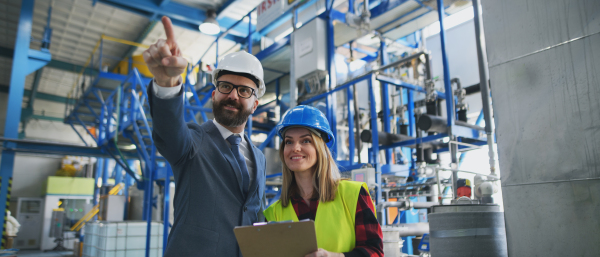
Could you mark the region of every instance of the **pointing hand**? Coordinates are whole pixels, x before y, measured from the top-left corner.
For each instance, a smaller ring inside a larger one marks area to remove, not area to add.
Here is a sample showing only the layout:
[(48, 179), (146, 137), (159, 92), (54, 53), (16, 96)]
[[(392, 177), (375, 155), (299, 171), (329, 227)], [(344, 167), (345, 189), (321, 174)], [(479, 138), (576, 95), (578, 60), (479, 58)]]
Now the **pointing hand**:
[(163, 16), (161, 20), (168, 39), (160, 39), (143, 52), (143, 57), (151, 73), (153, 74), (157, 84), (163, 87), (171, 87), (176, 86), (179, 82), (180, 74), (184, 72), (187, 66), (187, 60), (181, 56), (181, 52), (175, 40), (172, 23), (168, 17)]

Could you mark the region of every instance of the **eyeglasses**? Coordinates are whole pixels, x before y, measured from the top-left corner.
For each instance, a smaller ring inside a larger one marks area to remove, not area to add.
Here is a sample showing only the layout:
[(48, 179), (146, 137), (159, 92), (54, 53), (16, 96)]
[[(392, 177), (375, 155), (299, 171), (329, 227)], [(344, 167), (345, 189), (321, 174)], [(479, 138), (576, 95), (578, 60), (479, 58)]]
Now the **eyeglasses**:
[(249, 98), (253, 95), (255, 95), (255, 89), (252, 88), (247, 86), (239, 85), (235, 85), (228, 82), (222, 81), (217, 81), (217, 88), (220, 93), (227, 94), (231, 93), (232, 89), (237, 89), (237, 93), (239, 97), (245, 98)]

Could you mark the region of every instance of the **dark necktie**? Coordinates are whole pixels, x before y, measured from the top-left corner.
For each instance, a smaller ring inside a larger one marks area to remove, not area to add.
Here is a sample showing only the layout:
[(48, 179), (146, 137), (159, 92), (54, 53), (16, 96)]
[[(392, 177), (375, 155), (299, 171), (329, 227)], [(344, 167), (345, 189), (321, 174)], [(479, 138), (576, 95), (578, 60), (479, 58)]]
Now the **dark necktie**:
[(234, 134), (227, 138), (227, 140), (231, 145), (231, 149), (235, 157), (240, 168), (240, 171), (242, 176), (242, 180), (243, 192), (245, 196), (248, 192), (249, 182), (249, 175), (246, 164), (244, 155), (242, 153), (239, 145), (241, 141), (241, 137)]

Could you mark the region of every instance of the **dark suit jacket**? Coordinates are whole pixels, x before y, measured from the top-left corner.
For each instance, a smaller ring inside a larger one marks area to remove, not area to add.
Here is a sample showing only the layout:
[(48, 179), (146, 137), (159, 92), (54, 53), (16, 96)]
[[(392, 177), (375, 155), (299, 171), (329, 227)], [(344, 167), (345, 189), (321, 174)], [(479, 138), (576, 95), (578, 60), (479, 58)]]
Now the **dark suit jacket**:
[[(265, 207), (263, 199), (265, 188), (265, 157), (259, 149), (250, 143), (256, 170), (256, 178), (249, 191), (247, 198), (243, 196), (240, 168), (229, 146), (211, 120), (201, 125), (184, 122), (184, 105), (181, 91), (178, 96), (171, 99), (156, 98), (151, 85), (147, 88), (153, 124), (153, 139), (158, 150), (172, 166), (176, 185), (174, 199), (174, 221), (169, 236), (165, 257), (184, 256), (241, 256), (233, 230), (235, 226), (247, 225), (264, 220), (263, 211)], [(246, 141), (251, 142), (246, 135)]]

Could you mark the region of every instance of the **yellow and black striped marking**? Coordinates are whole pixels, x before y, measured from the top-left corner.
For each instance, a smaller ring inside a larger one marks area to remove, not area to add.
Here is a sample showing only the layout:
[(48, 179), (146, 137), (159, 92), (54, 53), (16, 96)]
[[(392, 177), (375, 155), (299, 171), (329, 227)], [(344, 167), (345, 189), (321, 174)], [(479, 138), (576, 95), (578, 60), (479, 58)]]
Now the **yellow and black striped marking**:
[[(12, 185), (12, 177), (9, 179), (7, 191), (6, 202), (5, 213), (3, 223), (3, 230), (0, 249), (5, 249), (5, 245), (7, 240), (7, 230), (6, 232), (7, 217), (9, 209), (10, 204), (10, 200)], [(2, 177), (0, 177), (0, 191), (1, 189), (2, 181)]]

